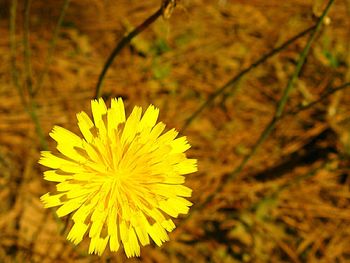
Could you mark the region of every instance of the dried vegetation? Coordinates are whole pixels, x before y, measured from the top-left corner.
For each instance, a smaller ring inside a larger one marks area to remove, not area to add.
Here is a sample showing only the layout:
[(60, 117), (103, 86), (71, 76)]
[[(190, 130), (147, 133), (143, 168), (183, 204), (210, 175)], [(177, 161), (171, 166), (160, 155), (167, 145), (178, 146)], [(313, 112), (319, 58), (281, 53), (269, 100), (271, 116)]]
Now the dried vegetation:
[[(142, 249), (140, 258), (127, 261), (123, 254), (105, 253), (101, 260), (113, 262), (350, 262), (350, 91), (344, 88), (305, 110), (284, 116), (266, 141), (238, 175), (223, 186), (208, 204), (201, 206), (249, 152), (273, 115), (277, 104), (308, 37), (302, 37), (256, 68), (214, 100), (187, 128), (185, 132), (193, 146), (189, 154), (199, 160), (199, 172), (188, 176), (186, 183), (194, 190), (192, 200), (195, 204), (188, 218), (180, 218), (176, 223), (180, 225), (170, 236), (170, 241), (160, 248), (149, 246)], [(109, 70), (104, 83), (103, 98), (123, 96), (127, 106), (154, 104), (161, 109), (161, 121), (180, 130), (189, 116), (221, 86), (264, 54), (305, 29), (315, 24), (325, 5), (324, 1), (273, 1), (224, 1), (185, 0), (180, 2), (169, 19), (159, 19), (122, 51)], [(34, 124), (22, 104), (12, 79), (9, 26), (11, 1), (1, 1), (0, 7), (0, 179), (0, 262), (100, 262), (97, 256), (88, 255), (86, 242), (76, 248), (65, 240), (69, 219), (59, 220), (44, 209), (38, 198), (51, 187), (42, 180), (42, 169), (37, 163), (40, 147)], [(55, 124), (77, 132), (75, 113), (89, 108), (89, 101), (93, 97), (98, 76), (106, 59), (120, 38), (159, 8), (159, 1), (109, 1), (83, 0), (70, 3), (61, 29), (48, 74), (35, 98), (39, 121), (46, 136)], [(287, 105), (285, 112), (291, 112), (317, 99), (331, 87), (335, 87), (350, 81), (350, 1), (336, 1), (317, 36)], [(37, 85), (38, 77), (43, 70), (50, 42), (63, 1), (32, 1), (30, 13), (30, 39), (33, 87)], [(23, 45), (24, 1), (18, 1), (16, 39), (18, 78), (20, 83), (25, 83)], [(51, 149), (55, 146), (51, 139), (47, 141)]]

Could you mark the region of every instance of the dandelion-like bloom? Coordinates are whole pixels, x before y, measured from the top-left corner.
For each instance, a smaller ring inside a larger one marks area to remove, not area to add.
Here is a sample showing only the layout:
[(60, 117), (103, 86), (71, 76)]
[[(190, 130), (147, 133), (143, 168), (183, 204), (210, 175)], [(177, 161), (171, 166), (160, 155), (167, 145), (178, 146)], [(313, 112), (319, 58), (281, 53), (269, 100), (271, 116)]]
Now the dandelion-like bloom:
[(183, 185), (185, 179), (183, 175), (197, 171), (196, 160), (186, 158), (185, 151), (190, 148), (185, 137), (176, 138), (178, 134), (174, 129), (170, 130), (163, 134), (165, 126), (162, 122), (156, 123), (160, 111), (151, 104), (142, 116), (142, 108), (135, 106), (130, 116), (126, 119), (122, 98), (111, 100), (111, 108), (107, 108), (102, 99), (91, 101), (93, 122), (84, 111), (77, 114), (78, 124), (84, 139), (61, 127), (55, 126), (49, 135), (58, 143), (57, 148), (61, 155), (55, 155), (47, 151), (43, 151), (39, 163), (53, 169), (44, 172), (44, 178), (49, 181), (57, 182), (57, 193), (53, 194), (48, 193), (40, 197), (46, 208), (60, 206), (57, 210), (57, 215), (61, 217), (73, 212), (72, 219), (74, 224), (69, 233), (67, 238), (75, 244), (80, 243), (87, 232), (90, 239), (89, 253), (102, 254), (109, 242), (110, 251), (117, 251), (122, 243), (127, 257), (140, 256), (140, 244), (144, 246), (150, 243), (150, 238), (159, 246), (168, 239), (167, 231), (170, 232), (176, 227), (170, 217), (176, 217), (180, 214), (187, 214), (191, 203), (183, 197), (190, 197), (192, 190)]

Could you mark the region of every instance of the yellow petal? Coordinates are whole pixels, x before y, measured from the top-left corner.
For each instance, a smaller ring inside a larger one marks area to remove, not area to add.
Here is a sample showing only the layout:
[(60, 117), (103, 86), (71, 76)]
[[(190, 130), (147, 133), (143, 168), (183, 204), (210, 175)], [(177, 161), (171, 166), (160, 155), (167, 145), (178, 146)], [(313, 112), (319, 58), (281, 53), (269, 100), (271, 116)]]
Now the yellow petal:
[(183, 198), (179, 197), (172, 197), (174, 198), (169, 198), (169, 199), (165, 201), (161, 201), (159, 204), (160, 208), (166, 213), (171, 216), (176, 218), (180, 214), (187, 214), (189, 210), (189, 206), (193, 205), (192, 204), (192, 203)]
[(72, 162), (56, 156), (51, 153), (52, 152), (46, 151), (42, 151), (41, 153), (41, 157), (39, 161), (40, 164), (50, 168), (57, 169), (65, 165), (72, 165)]
[(62, 154), (71, 159), (77, 162), (83, 162), (87, 159), (86, 158), (80, 155), (72, 145), (68, 144), (58, 144), (57, 146), (57, 150), (61, 152)]
[(139, 129), (140, 133), (143, 130), (148, 128), (148, 129), (153, 127), (156, 123), (159, 113), (159, 109), (154, 107), (153, 105), (150, 105), (145, 112), (140, 122)]
[(107, 216), (107, 211), (105, 210), (103, 210), (103, 205), (100, 203), (93, 213), (91, 217), (92, 224), (89, 232), (89, 237), (101, 236), (100, 235), (101, 231), (103, 226), (105, 223)]
[(128, 239), (128, 241), (124, 242), (123, 243), (126, 255), (129, 258), (135, 256), (139, 256), (140, 254), (140, 247), (134, 230), (131, 226), (127, 231)]
[(89, 254), (93, 254), (94, 253), (99, 255), (100, 257), (104, 251), (106, 246), (108, 242), (109, 236), (108, 236), (104, 238), (99, 237), (95, 237), (91, 238), (89, 249)]
[[(145, 142), (147, 141), (152, 142), (156, 140), (158, 138), (165, 128), (165, 124), (161, 122), (160, 122), (154, 126), (151, 132), (148, 137), (149, 138), (144, 138)], [(141, 141), (142, 143), (144, 142), (142, 141)]]
[(74, 224), (68, 235), (67, 239), (71, 241), (76, 245), (80, 243), (82, 240), (89, 226), (88, 225), (83, 223), (77, 222), (78, 223), (74, 223)]
[(164, 182), (164, 183), (171, 184), (183, 184), (185, 181), (185, 177), (181, 175), (178, 175), (174, 173), (170, 173), (165, 177)]
[(40, 197), (40, 200), (44, 203), (44, 207), (47, 208), (58, 206), (62, 204), (63, 203), (60, 198), (64, 195), (64, 193), (60, 194), (52, 195), (49, 194), (51, 193), (48, 193)]
[(118, 251), (120, 244), (118, 227), (117, 226), (117, 217), (116, 208), (114, 207), (112, 207), (108, 216), (107, 223), (108, 230), (108, 234), (110, 237), (110, 250), (113, 251)]
[(172, 148), (172, 149), (171, 153), (182, 153), (189, 149), (190, 147), (185, 136), (178, 138), (172, 141), (170, 144)]
[(68, 130), (62, 127), (58, 126), (54, 126), (54, 127), (50, 135), (57, 143), (61, 144), (65, 144), (77, 146), (81, 146), (82, 142), (80, 137)]
[(172, 129), (168, 131), (164, 134), (159, 137), (157, 141), (159, 144), (163, 144), (167, 143), (166, 144), (170, 143), (175, 139), (178, 134), (178, 132), (174, 129)]
[(148, 234), (146, 229), (148, 224), (147, 220), (141, 211), (138, 215), (137, 218), (138, 223), (134, 225), (135, 231), (141, 244), (144, 246), (148, 244), (150, 242)]
[(167, 219), (169, 220), (166, 220), (161, 223), (162, 227), (163, 227), (169, 232), (170, 232), (175, 229), (175, 225), (171, 219)]
[(147, 227), (147, 231), (155, 243), (159, 246), (161, 246), (161, 244), (169, 239), (167, 234), (163, 227), (157, 222), (152, 225), (153, 226), (149, 225)]
[(86, 141), (90, 143), (93, 139), (93, 135), (91, 131), (91, 130), (94, 126), (93, 122), (91, 120), (88, 115), (84, 112), (81, 112), (76, 115), (78, 120), (78, 125), (80, 130), (84, 137)]
[(91, 102), (91, 106), (94, 122), (96, 127), (99, 128), (100, 128), (101, 121), (104, 114), (105, 115), (107, 112), (107, 108), (102, 98), (101, 97), (98, 101), (96, 100), (92, 100)]
[(39, 161), (39, 163), (47, 167), (55, 169), (60, 169), (66, 172), (76, 173), (77, 172), (82, 172), (83, 170), (79, 163), (78, 163), (61, 158), (54, 155), (51, 152), (47, 151), (42, 151), (41, 153), (41, 157)]
[(56, 213), (58, 217), (62, 217), (76, 210), (82, 205), (86, 198), (84, 197), (85, 196), (73, 199), (72, 199), (64, 203), (56, 212)]
[(128, 229), (126, 224), (124, 220), (121, 220), (121, 222), (119, 222), (119, 226), (121, 241), (122, 239), (123, 244), (127, 242), (128, 242), (129, 237), (128, 233)]
[(72, 217), (72, 220), (77, 223), (77, 222), (84, 223), (89, 215), (91, 214), (95, 206), (94, 204), (84, 204), (79, 208), (78, 208)]
[(58, 182), (62, 182), (73, 178), (74, 177), (70, 174), (65, 173), (61, 172), (58, 170), (49, 170), (44, 172), (44, 179), (48, 181)]
[(131, 142), (134, 138), (138, 129), (138, 126), (140, 121), (142, 110), (142, 109), (143, 108), (135, 106), (131, 114), (127, 120), (126, 121), (125, 125), (121, 138), (121, 143), (123, 144), (127, 144)]
[(198, 170), (197, 167), (197, 160), (195, 159), (187, 159), (176, 165), (176, 170), (181, 174), (187, 174), (195, 172)]
[(153, 191), (158, 194), (167, 197), (172, 197), (179, 196), (190, 197), (192, 193), (192, 190), (189, 188), (183, 185), (176, 185), (162, 184), (158, 184), (154, 186), (153, 187)]
[(123, 102), (121, 98), (116, 99), (115, 97), (111, 102), (111, 109), (115, 110), (117, 114), (117, 123), (124, 123), (126, 119), (125, 118), (125, 110)]

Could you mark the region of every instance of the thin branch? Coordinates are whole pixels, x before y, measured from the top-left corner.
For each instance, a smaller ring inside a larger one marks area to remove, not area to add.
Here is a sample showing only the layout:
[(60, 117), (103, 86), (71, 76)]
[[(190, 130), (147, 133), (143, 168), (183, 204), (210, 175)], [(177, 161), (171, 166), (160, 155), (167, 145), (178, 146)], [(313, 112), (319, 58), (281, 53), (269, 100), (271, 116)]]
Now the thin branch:
[[(24, 56), (25, 78), (25, 83), (27, 87), (28, 91), (29, 102), (23, 105), (34, 123), (36, 132), (39, 138), (41, 146), (44, 150), (47, 150), (47, 144), (45, 138), (37, 113), (36, 108), (36, 104), (33, 97), (32, 82), (31, 56), (30, 52), (29, 33), (29, 24), (30, 12), (31, 0), (25, 0), (24, 21), (24, 34), (23, 32)], [(15, 46), (15, 39), (12, 45)], [(24, 95), (22, 93), (23, 98), (22, 103), (24, 99)], [(15, 29), (14, 25), (13, 26)], [(23, 93), (23, 89), (22, 92)]]
[(315, 29), (312, 33), (306, 45), (301, 54), (297, 64), (296, 68), (287, 85), (283, 92), (282, 96), (279, 102), (274, 116), (270, 123), (266, 127), (257, 141), (249, 155), (244, 158), (241, 163), (227, 178), (228, 181), (231, 180), (240, 173), (240, 172), (251, 158), (256, 152), (261, 145), (266, 139), (275, 127), (277, 122), (282, 115), (285, 106), (289, 97), (289, 95), (294, 86), (294, 84), (297, 79), (304, 64), (312, 43), (320, 29), (324, 18), (327, 14), (330, 8), (334, 1), (335, 0), (330, 0), (327, 5), (317, 24)]
[(285, 106), (289, 97), (289, 95), (294, 86), (294, 84), (297, 79), (304, 64), (312, 43), (320, 29), (323, 21), (329, 10), (334, 1), (335, 0), (330, 0), (318, 21), (314, 30), (310, 36), (308, 41), (305, 47), (301, 53), (296, 68), (287, 85), (283, 92), (282, 96), (277, 106), (275, 114), (273, 118), (261, 134), (259, 138), (253, 147), (250, 153), (243, 159), (238, 167), (233, 171), (225, 177), (219, 186), (201, 205), (201, 208), (212, 201), (216, 193), (221, 192), (224, 186), (228, 183), (237, 177), (237, 176), (242, 170), (248, 162), (267, 138), (275, 127), (278, 121), (281, 117)]
[(13, 0), (12, 2), (10, 14), (10, 40), (11, 60), (11, 65), (12, 81), (19, 95), (23, 108), (26, 104), (25, 99), (22, 88), (19, 82), (19, 75), (18, 70), (16, 64), (16, 59), (17, 55), (16, 48), (16, 19), (17, 7), (18, 3), (17, 0)]
[(25, 0), (24, 19), (24, 32), (23, 36), (24, 54), (24, 59), (25, 79), (25, 84), (28, 92), (30, 96), (33, 94), (32, 72), (31, 61), (31, 54), (29, 36), (29, 26), (30, 14), (31, 0)]
[(333, 88), (326, 89), (320, 96), (319, 98), (307, 104), (300, 107), (293, 111), (287, 113), (284, 115), (294, 115), (300, 112), (308, 109), (319, 103), (328, 97), (336, 92), (347, 88), (350, 87), (350, 82), (347, 82), (337, 87)]
[(37, 110), (37, 106), (33, 99), (32, 100), (31, 98), (30, 103), (27, 107), (27, 111), (29, 114), (34, 123), (36, 132), (39, 138), (39, 141), (43, 150), (47, 150), (48, 148), (48, 146), (41, 126), (40, 121), (38, 117)]
[(127, 44), (135, 37), (143, 31), (150, 25), (154, 22), (161, 16), (163, 12), (164, 6), (162, 6), (162, 7), (149, 17), (143, 22), (139, 25), (127, 35), (121, 39), (112, 52), (106, 62), (99, 76), (95, 91), (95, 97), (96, 99), (100, 97), (104, 78), (108, 70), (116, 57)]
[(37, 94), (41, 88), (45, 78), (49, 70), (49, 67), (52, 61), (53, 54), (54, 52), (61, 27), (67, 9), (69, 5), (70, 0), (64, 0), (58, 20), (56, 26), (54, 30), (53, 36), (49, 44), (48, 54), (44, 63), (44, 68), (40, 75), (39, 74), (38, 81), (36, 87), (33, 94)]
[(319, 166), (315, 168), (314, 168), (310, 171), (301, 175), (295, 177), (280, 186), (274, 191), (270, 194), (266, 196), (265, 196), (259, 200), (254, 204), (253, 203), (249, 209), (255, 209), (268, 200), (275, 200), (277, 199), (279, 194), (281, 194), (284, 190), (288, 189), (296, 184), (297, 184), (314, 176), (320, 171), (325, 168), (331, 163), (331, 159), (327, 159)]
[(211, 105), (212, 102), (220, 95), (235, 84), (244, 76), (252, 70), (263, 63), (270, 58), (286, 48), (300, 38), (304, 36), (316, 28), (316, 25), (313, 25), (289, 39), (280, 45), (259, 58), (248, 67), (240, 72), (236, 75), (220, 88), (210, 95), (208, 99), (189, 117), (186, 119), (185, 123), (180, 131), (181, 134), (192, 123), (195, 118), (197, 118), (204, 109)]

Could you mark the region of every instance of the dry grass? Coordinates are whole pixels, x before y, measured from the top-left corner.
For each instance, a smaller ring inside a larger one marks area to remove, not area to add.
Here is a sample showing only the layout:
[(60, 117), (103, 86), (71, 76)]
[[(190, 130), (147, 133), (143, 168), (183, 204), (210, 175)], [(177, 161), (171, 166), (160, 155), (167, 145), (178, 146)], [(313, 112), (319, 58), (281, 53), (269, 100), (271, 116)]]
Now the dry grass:
[[(189, 218), (176, 220), (180, 225), (170, 236), (170, 241), (160, 248), (151, 245), (142, 249), (140, 259), (130, 259), (128, 262), (350, 262), (350, 192), (349, 188), (350, 124), (350, 91), (345, 89), (336, 93), (309, 109), (283, 118), (278, 124), (276, 129), (236, 179), (225, 186), (205, 208), (198, 208), (249, 151), (274, 113), (275, 108), (307, 38), (303, 37), (247, 75), (231, 90), (222, 95), (187, 128), (186, 134), (193, 146), (189, 154), (199, 160), (199, 172), (188, 176), (186, 184), (194, 190), (191, 202), (195, 203)], [(168, 20), (159, 19), (122, 51), (110, 69), (104, 83), (103, 98), (123, 96), (128, 110), (135, 105), (145, 106), (152, 103), (159, 107), (162, 121), (180, 130), (187, 118), (218, 88), (265, 53), (313, 24), (324, 7), (323, 1), (261, 1), (225, 1), (183, 0)], [(0, 87), (0, 201), (0, 262), (99, 262), (99, 257), (87, 255), (87, 242), (75, 247), (65, 240), (67, 233), (66, 218), (58, 222), (51, 212), (44, 210), (38, 198), (53, 186), (42, 181), (42, 168), (37, 163), (40, 147), (34, 124), (24, 108), (11, 79), (9, 28), (10, 1), (4, 1), (0, 6)], [(52, 62), (42, 88), (35, 98), (40, 122), (46, 136), (55, 124), (77, 132), (75, 113), (82, 110), (88, 111), (98, 76), (106, 59), (118, 40), (135, 25), (139, 24), (159, 7), (160, 1), (84, 1), (71, 1), (61, 30)], [(316, 99), (330, 86), (335, 87), (350, 80), (350, 36), (349, 1), (336, 1), (329, 15), (330, 24), (323, 27), (315, 42), (296, 86), (287, 105), (287, 112)], [(33, 1), (30, 18), (30, 38), (34, 86), (43, 67), (49, 44), (63, 1)], [(19, 80), (23, 84), (23, 1), (19, 1), (16, 33)], [(106, 252), (102, 259), (109, 262), (126, 262), (125, 255)], [(47, 135), (50, 150), (56, 147)]]

